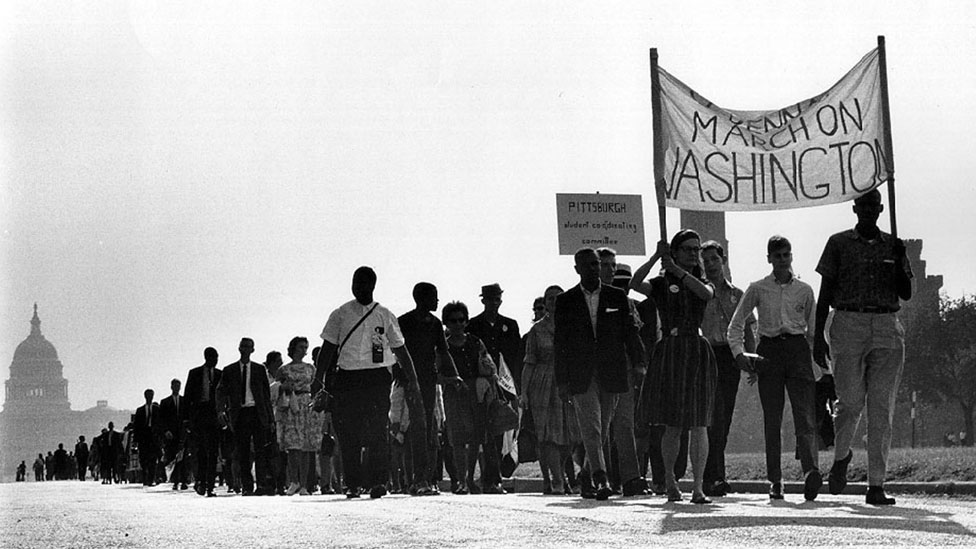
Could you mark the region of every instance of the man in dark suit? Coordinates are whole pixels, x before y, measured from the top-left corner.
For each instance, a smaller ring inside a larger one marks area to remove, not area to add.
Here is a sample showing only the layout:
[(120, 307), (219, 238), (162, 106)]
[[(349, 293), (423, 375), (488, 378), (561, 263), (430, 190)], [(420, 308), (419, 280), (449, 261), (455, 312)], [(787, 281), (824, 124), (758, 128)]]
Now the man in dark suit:
[[(502, 360), (511, 372), (516, 391), (520, 391), (522, 364), (522, 358), (519, 354), (521, 339), (517, 322), (498, 313), (502, 302), (502, 287), (497, 283), (482, 286), (481, 294), (484, 311), (470, 319), (467, 328), (468, 332), (481, 339), (496, 365), (500, 365)], [(488, 443), (484, 449), (485, 453), (491, 451), (499, 456), (494, 460), (482, 459), (484, 494), (504, 494), (505, 490), (501, 487), (501, 473), (495, 464), (501, 463), (503, 435), (489, 435)], [(517, 398), (517, 395), (508, 395), (508, 398)]]
[(101, 439), (100, 449), (99, 453), (101, 465), (101, 476), (103, 484), (110, 484), (117, 480), (117, 462), (120, 454), (122, 453), (121, 434), (114, 430), (114, 422), (109, 422), (107, 430), (100, 435)]
[[(273, 439), (271, 434), (274, 423), (268, 376), (265, 365), (249, 360), (255, 346), (251, 338), (243, 338), (239, 344), (240, 360), (224, 368), (217, 390), (218, 411), (227, 415), (234, 436), (236, 457), (240, 470), (240, 482), (243, 495), (273, 495), (274, 491), (270, 484), (273, 475), (270, 465), (270, 444)], [(252, 463), (256, 465), (257, 491), (252, 473)], [(252, 440), (255, 454), (252, 461), (251, 448)]]
[(89, 452), (89, 447), (85, 440), (85, 435), (80, 435), (78, 441), (75, 446), (75, 456), (77, 463), (77, 472), (79, 481), (84, 481), (86, 477), (86, 472), (88, 468)]
[(580, 284), (557, 297), (554, 323), (555, 378), (561, 395), (565, 400), (572, 396), (586, 453), (584, 466), (585, 478), (594, 483), (596, 500), (607, 500), (611, 494), (602, 447), (610, 435), (609, 427), (619, 395), (629, 389), (628, 364), (636, 366), (644, 364), (644, 349), (625, 293), (620, 289), (600, 283), (600, 258), (592, 248), (581, 248), (574, 256), (576, 271), (580, 278)]
[(144, 391), (145, 404), (137, 408), (134, 423), (134, 434), (137, 445), (140, 464), (142, 471), (142, 481), (144, 486), (154, 486), (159, 454), (159, 444), (158, 440), (159, 430), (158, 426), (160, 418), (159, 405), (153, 401), (154, 392), (151, 388)]
[(187, 415), (190, 427), (190, 435), (194, 443), (197, 466), (196, 476), (198, 494), (210, 497), (216, 496), (213, 491), (216, 466), (218, 437), (218, 427), (216, 401), (216, 389), (221, 379), (221, 372), (217, 367), (218, 353), (214, 348), (209, 347), (204, 350), (205, 364), (189, 370), (186, 384), (185, 401), (187, 405)]
[[(171, 384), (172, 394), (161, 401), (159, 407), (159, 423), (163, 438), (164, 461), (170, 463), (177, 459), (183, 437), (183, 423), (187, 416), (186, 412), (187, 406), (180, 395), (181, 383), (180, 379), (172, 379)], [(174, 465), (172, 476), (173, 490), (187, 489), (184, 462), (182, 456)]]

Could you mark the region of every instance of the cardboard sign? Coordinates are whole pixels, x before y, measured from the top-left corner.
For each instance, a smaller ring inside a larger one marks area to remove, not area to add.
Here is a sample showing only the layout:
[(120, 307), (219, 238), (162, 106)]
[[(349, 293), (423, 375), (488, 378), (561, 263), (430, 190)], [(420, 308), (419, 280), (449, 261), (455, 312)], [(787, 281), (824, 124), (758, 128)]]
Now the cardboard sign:
[(620, 255), (645, 255), (644, 224), (642, 206), (642, 197), (638, 195), (615, 195), (599, 194), (556, 194), (559, 246), (559, 255), (572, 255), (581, 248), (586, 247), (596, 248), (603, 247), (613, 248)]

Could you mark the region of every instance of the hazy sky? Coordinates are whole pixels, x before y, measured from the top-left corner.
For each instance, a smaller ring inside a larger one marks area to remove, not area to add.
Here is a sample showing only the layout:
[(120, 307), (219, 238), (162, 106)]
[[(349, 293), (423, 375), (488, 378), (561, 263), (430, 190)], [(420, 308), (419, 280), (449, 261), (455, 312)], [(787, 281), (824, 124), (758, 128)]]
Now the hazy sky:
[[(460, 299), (478, 313), (480, 285), (498, 281), (505, 290), (502, 311), (528, 328), (531, 302), (548, 284), (574, 285), (572, 257), (557, 255), (555, 193), (643, 194), (649, 252), (658, 236), (653, 188), (648, 48), (658, 47), (661, 66), (721, 106), (742, 110), (778, 108), (827, 90), (886, 35), (900, 236), (924, 238), (928, 274), (943, 274), (949, 296), (976, 292), (976, 275), (968, 251), (976, 248), (971, 170), (976, 82), (976, 6), (967, 2), (815, 2), (322, 2), (119, 2), (4, 2), (0, 10), (0, 266), (0, 374), (7, 380), (14, 349), (28, 335), (33, 303), (38, 302), (43, 332), (58, 348), (74, 409), (85, 409), (106, 398), (116, 407), (135, 408), (146, 386), (168, 394), (168, 380), (201, 363), (204, 346), (217, 347), (222, 365), (234, 361), (240, 336), (254, 337), (259, 360), (297, 334), (316, 340), (330, 311), (350, 298), (351, 273), (358, 265), (373, 265), (379, 276), (375, 297), (399, 315), (412, 308), (411, 287), (422, 279), (438, 285), (442, 304)], [(765, 240), (775, 232), (793, 239), (796, 273), (819, 288), (814, 268), (827, 236), (854, 224), (849, 203), (822, 208), (727, 215), (734, 279), (741, 285), (766, 274)], [(678, 212), (671, 211), (668, 229), (678, 230)], [(643, 258), (620, 257), (636, 267)]]

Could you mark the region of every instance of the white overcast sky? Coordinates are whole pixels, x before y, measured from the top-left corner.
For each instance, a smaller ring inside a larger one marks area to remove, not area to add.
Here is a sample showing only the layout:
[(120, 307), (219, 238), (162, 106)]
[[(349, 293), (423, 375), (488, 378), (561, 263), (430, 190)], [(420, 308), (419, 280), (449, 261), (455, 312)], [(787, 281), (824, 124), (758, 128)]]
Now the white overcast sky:
[[(505, 290), (502, 311), (528, 329), (531, 301), (550, 283), (575, 284), (571, 257), (557, 255), (555, 193), (643, 194), (649, 252), (658, 232), (652, 180), (649, 48), (658, 47), (661, 66), (721, 106), (743, 110), (778, 108), (825, 91), (886, 35), (900, 237), (924, 239), (928, 274), (942, 274), (950, 297), (975, 292), (972, 168), (976, 86), (976, 6), (968, 2), (447, 2), (60, 2), (6, 1), (0, 9), (0, 266), (0, 374), (7, 380), (15, 346), (27, 336), (34, 301), (39, 304), (43, 332), (58, 348), (74, 409), (85, 409), (106, 398), (116, 407), (135, 408), (146, 386), (167, 394), (169, 380), (202, 363), (202, 348), (215, 346), (224, 365), (234, 360), (241, 335), (256, 339), (258, 359), (300, 334), (315, 342), (330, 311), (350, 298), (351, 272), (365, 263), (378, 271), (377, 299), (399, 315), (411, 308), (410, 288), (421, 279), (437, 284), (442, 302), (462, 300), (478, 313), (480, 285), (498, 281)], [(827, 237), (855, 222), (848, 203), (813, 209), (727, 215), (734, 279), (741, 285), (766, 274), (765, 240), (775, 232), (793, 239), (796, 273), (819, 288), (814, 267)], [(678, 213), (671, 211), (668, 228), (678, 229)], [(643, 258), (620, 257), (636, 267)]]

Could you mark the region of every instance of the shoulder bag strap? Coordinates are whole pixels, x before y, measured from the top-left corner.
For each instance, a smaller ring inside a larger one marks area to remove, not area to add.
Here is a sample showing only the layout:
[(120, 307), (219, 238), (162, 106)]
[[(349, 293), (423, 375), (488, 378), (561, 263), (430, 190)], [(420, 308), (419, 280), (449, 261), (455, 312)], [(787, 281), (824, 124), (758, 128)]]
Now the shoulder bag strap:
[(359, 320), (347, 334), (335, 351), (335, 359), (327, 365), (327, 369), (323, 374), (323, 379), (328, 376), (334, 363), (336, 368), (338, 367), (338, 357), (341, 350), (352, 335), (365, 320), (375, 309), (379, 305), (376, 302), (373, 307), (364, 315)]

